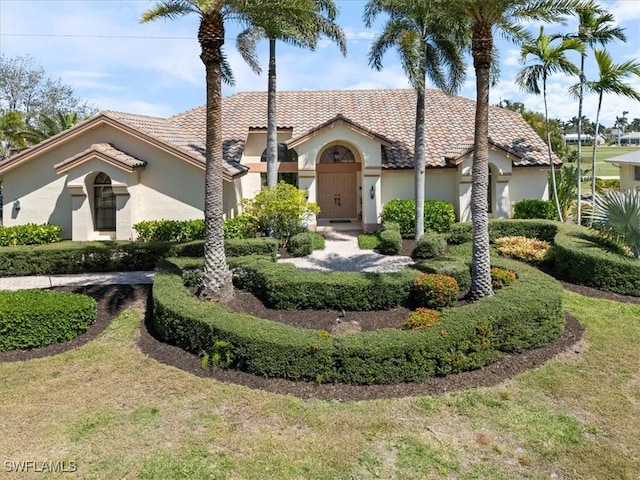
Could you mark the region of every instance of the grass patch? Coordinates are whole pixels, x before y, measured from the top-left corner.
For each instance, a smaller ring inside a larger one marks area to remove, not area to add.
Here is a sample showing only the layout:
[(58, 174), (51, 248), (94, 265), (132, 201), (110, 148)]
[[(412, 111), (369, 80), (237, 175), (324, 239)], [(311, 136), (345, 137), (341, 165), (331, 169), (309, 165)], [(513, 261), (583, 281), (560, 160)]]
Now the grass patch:
[(114, 478), (349, 479), (453, 478), (468, 479), (498, 479), (599, 478), (636, 479), (640, 476), (640, 448), (636, 439), (640, 424), (640, 306), (591, 299), (564, 292), (564, 306), (586, 326), (585, 340), (578, 355), (572, 350), (529, 372), (490, 388), (410, 398), (342, 403), (333, 401), (305, 401), (194, 376), (144, 357), (134, 339), (143, 314), (132, 309), (122, 314), (97, 339), (77, 349), (53, 357), (12, 363), (0, 363), (0, 418), (9, 419), (0, 439), (0, 463), (32, 459), (76, 461), (78, 469), (73, 478)]

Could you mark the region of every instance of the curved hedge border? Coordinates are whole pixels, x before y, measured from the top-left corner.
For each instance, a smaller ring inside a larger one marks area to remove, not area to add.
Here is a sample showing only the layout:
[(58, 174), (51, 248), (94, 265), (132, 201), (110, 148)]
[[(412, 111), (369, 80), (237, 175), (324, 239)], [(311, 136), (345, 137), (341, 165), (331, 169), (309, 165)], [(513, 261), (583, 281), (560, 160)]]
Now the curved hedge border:
[[(444, 311), (442, 321), (432, 328), (422, 331), (407, 331), (388, 329), (338, 336), (298, 328), (234, 312), (221, 305), (199, 301), (184, 287), (181, 275), (182, 269), (196, 266), (202, 261), (183, 259), (163, 260), (157, 268), (153, 290), (154, 328), (162, 339), (213, 359), (225, 358), (220, 363), (261, 376), (356, 384), (381, 384), (423, 380), (429, 377), (478, 368), (491, 362), (505, 352), (518, 351), (542, 345), (559, 336), (563, 330), (562, 289), (553, 278), (521, 263), (501, 259), (495, 264), (515, 271), (520, 279), (514, 285), (496, 292), (495, 296), (463, 307)], [(333, 287), (330, 282), (325, 285), (325, 294)], [(291, 272), (285, 265), (279, 265), (283, 272)]]
[[(152, 242), (148, 243), (120, 241), (88, 242), (78, 242), (67, 241), (49, 245), (0, 247), (0, 276), (42, 275), (121, 271), (153, 270), (160, 259), (169, 256), (203, 256), (204, 241), (197, 241), (181, 244), (175, 244), (164, 242)], [(277, 253), (277, 240), (269, 238), (255, 238), (257, 239), (225, 240), (225, 252), (228, 257), (255, 254), (269, 255), (275, 260)]]
[(96, 301), (88, 296), (72, 293), (64, 293), (45, 290), (23, 290), (19, 291), (0, 291), (0, 351), (39, 347), (70, 340), (88, 329), (91, 324), (95, 322), (97, 315)]

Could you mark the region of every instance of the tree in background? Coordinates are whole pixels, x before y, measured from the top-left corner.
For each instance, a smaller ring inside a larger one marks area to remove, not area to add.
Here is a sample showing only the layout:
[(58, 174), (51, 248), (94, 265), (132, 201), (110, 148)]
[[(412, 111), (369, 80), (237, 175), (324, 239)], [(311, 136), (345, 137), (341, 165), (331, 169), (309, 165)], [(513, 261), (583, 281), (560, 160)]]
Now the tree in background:
[(437, 87), (449, 93), (455, 93), (462, 85), (466, 71), (461, 50), (467, 45), (455, 43), (452, 33), (456, 26), (443, 9), (445, 2), (436, 0), (371, 0), (365, 5), (364, 22), (367, 27), (371, 27), (376, 18), (385, 12), (389, 17), (381, 31), (374, 40), (369, 52), (369, 63), (377, 70), (382, 70), (382, 58), (389, 48), (395, 47), (400, 57), (402, 66), (409, 81), (416, 92), (416, 107), (414, 153), (415, 193), (415, 238), (419, 239), (424, 233), (424, 201), (426, 160), (425, 153), (425, 98), (426, 80), (428, 76)]
[[(640, 63), (631, 60), (618, 64), (614, 64), (610, 54), (603, 50), (596, 49), (594, 53), (598, 67), (599, 79), (585, 82), (584, 87), (587, 92), (591, 92), (598, 95), (598, 104), (596, 118), (596, 122), (595, 139), (599, 134), (599, 118), (604, 94), (614, 94), (620, 96), (624, 96), (640, 102), (640, 92), (636, 91), (633, 87), (623, 81), (626, 78), (632, 76), (640, 77)], [(596, 186), (596, 155), (598, 142), (594, 140), (593, 145), (591, 167), (591, 198), (595, 200)], [(583, 84), (578, 84), (571, 87), (572, 93), (576, 94)]]
[[(581, 177), (582, 150), (581, 139), (582, 133), (590, 133), (583, 130), (582, 118), (584, 91), (586, 81), (585, 72), (585, 61), (587, 53), (587, 48), (593, 49), (598, 45), (603, 46), (617, 38), (622, 41), (627, 41), (622, 28), (611, 25), (615, 20), (613, 15), (605, 11), (596, 1), (590, 0), (578, 6), (576, 10), (579, 22), (577, 32), (564, 36), (580, 41), (585, 48), (581, 52), (579, 76), (580, 80), (580, 86), (577, 92), (578, 100), (578, 112), (576, 130), (578, 136), (577, 159), (578, 176)], [(581, 223), (581, 183), (579, 183), (577, 193), (577, 223)], [(594, 137), (594, 142), (597, 142), (597, 137)]]
[(259, 40), (267, 38), (269, 42), (269, 59), (267, 101), (267, 187), (272, 188), (276, 186), (278, 177), (277, 172), (278, 152), (276, 110), (276, 41), (279, 40), (289, 44), (314, 50), (321, 35), (325, 36), (337, 43), (342, 54), (346, 56), (346, 39), (342, 30), (334, 21), (337, 15), (337, 9), (333, 0), (309, 0), (300, 4), (297, 14), (284, 19), (272, 16), (250, 26), (238, 35), (236, 43), (237, 48), (245, 60), (256, 74), (261, 74), (261, 68), (256, 56), (256, 45)]
[(25, 140), (21, 133), (26, 129), (26, 126), (23, 119), (22, 112), (17, 111), (13, 111), (0, 116), (0, 160), (8, 157), (12, 154), (24, 149), (27, 145)]
[[(582, 53), (584, 47), (582, 43), (576, 39), (566, 38), (556, 40), (553, 36), (544, 34), (544, 28), (540, 27), (539, 35), (536, 39), (524, 43), (521, 48), (521, 56), (520, 61), (525, 65), (516, 77), (516, 83), (527, 92), (538, 95), (542, 92), (545, 111), (545, 138), (547, 143), (548, 159), (550, 164), (551, 182), (551, 196), (555, 202), (559, 221), (564, 221), (558, 197), (555, 170), (552, 154), (551, 132), (548, 112), (547, 91), (547, 81), (549, 76), (554, 73), (562, 73), (572, 75), (579, 73), (578, 69), (566, 58), (566, 52), (572, 50)], [(527, 64), (530, 58), (534, 59), (533, 63)]]
[[(476, 107), (472, 178), (471, 206), (472, 222), (472, 283), (469, 295), (471, 299), (479, 299), (493, 294), (491, 283), (488, 220), (488, 201), (487, 197), (489, 144), (488, 139), (490, 85), (497, 80), (496, 52), (493, 39), (494, 31), (507, 39), (519, 44), (531, 40), (525, 26), (529, 21), (558, 22), (565, 15), (573, 13), (577, 2), (570, 0), (540, 0), (534, 1), (510, 0), (455, 0), (447, 3), (451, 17), (467, 30), (466, 37), (471, 36), (471, 49), (476, 81)], [(461, 38), (461, 45), (465, 44)]]
[(36, 127), (28, 127), (19, 133), (22, 138), (31, 145), (39, 143), (44, 140), (70, 128), (82, 120), (78, 116), (77, 112), (65, 113), (58, 111), (56, 115), (52, 117), (40, 114)]

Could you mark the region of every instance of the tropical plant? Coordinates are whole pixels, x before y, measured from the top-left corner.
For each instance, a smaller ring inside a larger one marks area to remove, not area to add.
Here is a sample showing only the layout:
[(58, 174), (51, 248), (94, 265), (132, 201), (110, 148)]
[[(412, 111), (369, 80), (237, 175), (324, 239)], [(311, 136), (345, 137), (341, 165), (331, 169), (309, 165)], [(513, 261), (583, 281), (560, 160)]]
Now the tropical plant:
[(22, 113), (18, 111), (12, 111), (0, 116), (0, 160), (7, 157), (27, 147), (26, 142), (20, 133), (26, 128)]
[[(554, 199), (559, 220), (564, 221), (563, 213), (558, 199), (555, 168), (552, 152), (551, 135), (547, 98), (547, 79), (553, 73), (578, 74), (578, 69), (566, 58), (566, 51), (575, 50), (582, 53), (584, 46), (579, 40), (567, 38), (554, 43), (554, 37), (544, 33), (544, 27), (541, 27), (537, 38), (522, 45), (520, 62), (526, 65), (517, 75), (516, 82), (519, 86), (528, 92), (538, 95), (541, 93), (540, 84), (541, 82), (545, 114), (546, 137), (551, 180), (551, 197)], [(533, 63), (527, 64), (529, 58), (533, 58)]]
[[(574, 209), (576, 202), (576, 193), (582, 180), (577, 165), (566, 165), (557, 172), (556, 186), (557, 202), (559, 204), (562, 216), (566, 221), (569, 217), (573, 217), (578, 214)], [(591, 170), (582, 170), (582, 175), (587, 175)]]
[[(577, 32), (568, 35), (565, 37), (573, 38), (583, 43), (585, 47), (592, 48), (598, 45), (604, 46), (616, 38), (622, 41), (627, 41), (622, 28), (610, 25), (615, 21), (614, 17), (611, 13), (607, 12), (595, 1), (589, 0), (576, 8), (579, 22)], [(577, 163), (578, 175), (581, 176), (582, 164), (582, 153), (581, 136), (583, 132), (583, 110), (584, 88), (586, 80), (585, 71), (586, 48), (581, 53), (579, 76), (580, 80), (578, 95), (578, 115), (576, 119), (576, 132), (578, 136), (578, 149)], [(581, 223), (581, 209), (582, 187), (580, 182), (577, 188), (577, 223)]]
[(30, 144), (34, 145), (44, 140), (70, 128), (74, 125), (78, 123), (80, 119), (77, 112), (64, 113), (58, 110), (54, 116), (49, 116), (42, 114), (39, 115), (38, 121), (36, 126), (29, 127), (20, 133), (23, 138)]
[(630, 190), (625, 192), (608, 191), (603, 195), (596, 194), (594, 198), (594, 210), (586, 216), (592, 221), (593, 227), (605, 233), (621, 240), (632, 249), (635, 257), (640, 259), (640, 191), (634, 190)]
[[(601, 106), (604, 94), (614, 94), (620, 96), (625, 96), (640, 102), (640, 92), (636, 91), (631, 85), (624, 83), (623, 79), (630, 76), (635, 76), (640, 77), (640, 63), (633, 60), (629, 60), (619, 64), (614, 64), (610, 54), (604, 50), (596, 49), (594, 52), (598, 68), (599, 78), (593, 81), (588, 81), (584, 83), (584, 87), (586, 91), (598, 94), (598, 104), (596, 116), (596, 125), (595, 138), (599, 136)], [(595, 198), (596, 190), (596, 157), (598, 142), (594, 141), (592, 148), (591, 171), (591, 199)], [(578, 84), (571, 87), (571, 92), (576, 96), (579, 92), (582, 84)]]
[(204, 265), (202, 284), (199, 289), (201, 298), (222, 302), (230, 300), (233, 296), (232, 274), (227, 264), (224, 248), (223, 219), (223, 170), (221, 80), (232, 81), (232, 74), (223, 52), (225, 37), (225, 20), (234, 20), (245, 25), (260, 24), (267, 21), (282, 22), (283, 27), (288, 24), (290, 18), (298, 14), (302, 1), (307, 5), (307, 0), (160, 0), (153, 7), (142, 14), (141, 21), (147, 22), (162, 18), (174, 19), (194, 13), (200, 17), (198, 38), (201, 48), (200, 57), (205, 67), (206, 85), (205, 193), (204, 208), (205, 230)]
[[(369, 0), (365, 7), (364, 22), (367, 27), (371, 27), (375, 19), (381, 14), (387, 14), (389, 17), (382, 30), (374, 40), (369, 52), (369, 63), (377, 70), (382, 70), (382, 58), (388, 49), (395, 47), (400, 57), (403, 69), (416, 94), (416, 107), (414, 151), (415, 196), (415, 238), (419, 239), (424, 232), (424, 205), (426, 160), (425, 153), (425, 93), (427, 76), (431, 79), (436, 87), (450, 93), (456, 92), (462, 85), (465, 75), (465, 67), (462, 56), (462, 44), (457, 44), (452, 33), (457, 27), (456, 18), (446, 15), (444, 0)], [(459, 34), (458, 39), (464, 38)]]
[(320, 36), (325, 36), (335, 41), (338, 45), (342, 54), (346, 56), (346, 41), (343, 31), (334, 21), (337, 14), (337, 9), (333, 0), (313, 0), (305, 2), (297, 2), (301, 5), (297, 11), (291, 11), (290, 16), (283, 21), (276, 16), (261, 18), (238, 35), (236, 43), (237, 48), (245, 60), (256, 74), (261, 74), (261, 68), (256, 56), (256, 44), (261, 39), (269, 39), (269, 58), (267, 100), (267, 144), (266, 148), (267, 156), (267, 187), (272, 188), (276, 185), (278, 176), (277, 171), (278, 151), (276, 113), (276, 41), (280, 40), (289, 44), (314, 50)]
[(464, 27), (467, 36), (471, 35), (471, 48), (476, 80), (476, 104), (474, 145), (472, 175), (471, 207), (473, 240), (472, 245), (472, 283), (469, 295), (471, 299), (479, 299), (493, 294), (491, 283), (488, 223), (488, 199), (486, 193), (488, 189), (489, 115), (489, 96), (491, 80), (497, 81), (497, 67), (493, 37), (495, 31), (509, 40), (519, 43), (530, 40), (530, 36), (526, 30), (525, 24), (530, 21), (557, 22), (563, 16), (573, 12), (577, 4), (575, 0), (538, 0), (534, 1), (512, 0), (455, 0), (447, 3), (451, 17)]

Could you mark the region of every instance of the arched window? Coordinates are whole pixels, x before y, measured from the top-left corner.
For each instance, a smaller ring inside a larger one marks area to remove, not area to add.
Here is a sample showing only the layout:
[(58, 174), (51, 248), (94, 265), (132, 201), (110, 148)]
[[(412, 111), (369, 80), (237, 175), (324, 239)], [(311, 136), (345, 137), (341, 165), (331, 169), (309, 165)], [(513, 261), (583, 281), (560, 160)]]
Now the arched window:
[(336, 145), (325, 150), (322, 154), (319, 163), (323, 164), (330, 163), (355, 163), (355, 158), (352, 152), (346, 147), (340, 145)]
[[(293, 149), (288, 149), (287, 145), (283, 143), (278, 143), (278, 155), (277, 162), (298, 162), (298, 156), (297, 152)], [(267, 150), (265, 149), (261, 156), (261, 162), (267, 162)]]
[(116, 231), (116, 198), (112, 188), (110, 177), (104, 173), (99, 173), (94, 182), (94, 197), (95, 227), (97, 231)]

